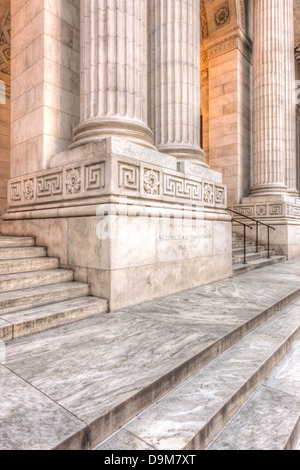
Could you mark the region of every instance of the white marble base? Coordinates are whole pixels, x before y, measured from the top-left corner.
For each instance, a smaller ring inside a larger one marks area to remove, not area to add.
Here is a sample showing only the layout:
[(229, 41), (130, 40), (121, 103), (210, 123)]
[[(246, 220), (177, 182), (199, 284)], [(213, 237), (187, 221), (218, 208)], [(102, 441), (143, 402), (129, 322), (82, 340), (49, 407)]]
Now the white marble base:
[(226, 211), (227, 201), (226, 187), (222, 183), (222, 175), (209, 169), (186, 162), (178, 163), (177, 158), (116, 138), (109, 137), (100, 142), (69, 150), (52, 158), (49, 163), (51, 169), (12, 179), (9, 184), (9, 197), (10, 205), (1, 228), (2, 234), (36, 236), (38, 245), (49, 247), (49, 255), (59, 257), (62, 266), (74, 269), (76, 279), (91, 284), (93, 295), (109, 299), (111, 311), (229, 277), (232, 273), (232, 251), (231, 218)]

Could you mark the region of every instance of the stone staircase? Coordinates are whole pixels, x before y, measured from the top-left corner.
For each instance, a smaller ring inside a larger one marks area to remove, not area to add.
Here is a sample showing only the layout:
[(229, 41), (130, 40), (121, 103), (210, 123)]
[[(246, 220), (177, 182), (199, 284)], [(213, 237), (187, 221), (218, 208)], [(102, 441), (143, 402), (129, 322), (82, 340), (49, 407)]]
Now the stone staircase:
[(270, 251), (270, 257), (272, 258), (268, 259), (268, 254), (267, 247), (259, 245), (258, 250), (260, 251), (256, 254), (256, 243), (252, 241), (246, 241), (247, 263), (245, 266), (244, 262), (244, 238), (233, 232), (233, 275), (239, 274), (270, 265), (277, 263), (282, 262), (286, 260), (286, 256), (277, 256), (275, 251)]
[(108, 304), (106, 300), (90, 296), (90, 285), (74, 281), (73, 270), (59, 269), (59, 258), (47, 257), (47, 248), (35, 246), (35, 237), (24, 237), (0, 236), (0, 340), (6, 341), (72, 322), (101, 313), (107, 312)]
[[(1, 276), (0, 281), (10, 283), (11, 292), (0, 294), (0, 302), (6, 312), (0, 315), (0, 333), (7, 330), (8, 339), (18, 338), (7, 342), (5, 366), (0, 364), (1, 412), (0, 429), (0, 449), (15, 449), (180, 450), (228, 448), (241, 449), (296, 449), (300, 436), (300, 361), (293, 351), (300, 337), (300, 260), (268, 266), (256, 272), (249, 272), (185, 292), (179, 293), (106, 315), (95, 315), (90, 311), (75, 323), (81, 316), (79, 302), (98, 301), (105, 311), (106, 302), (88, 296), (88, 286), (72, 281), (73, 277), (49, 281), (48, 272), (64, 275), (69, 271), (59, 270), (57, 259), (53, 266), (37, 271), (19, 271)], [(29, 243), (29, 248), (34, 249), (34, 239), (14, 239), (0, 239), (4, 247), (27, 248), (16, 244)], [(27, 306), (34, 295), (42, 305), (20, 311), (21, 297)], [(47, 260), (46, 254), (35, 250), (27, 260), (29, 270), (32, 259)], [(47, 283), (40, 288), (33, 284), (43, 272)], [(21, 291), (17, 289), (20, 277), (25, 288)], [(72, 311), (72, 302), (74, 309), (79, 308), (79, 314), (63, 313)]]
[[(238, 341), (233, 340), (231, 347), (219, 354), (206, 365), (180, 385), (176, 387), (113, 435), (98, 446), (95, 450), (274, 450), (293, 450), (299, 446), (300, 428), (300, 316), (300, 300), (292, 301), (295, 297), (291, 297), (276, 307), (277, 313), (260, 325), (257, 317), (254, 322), (252, 331)], [(296, 298), (300, 295), (299, 290), (295, 294)], [(186, 362), (185, 367), (190, 367)]]

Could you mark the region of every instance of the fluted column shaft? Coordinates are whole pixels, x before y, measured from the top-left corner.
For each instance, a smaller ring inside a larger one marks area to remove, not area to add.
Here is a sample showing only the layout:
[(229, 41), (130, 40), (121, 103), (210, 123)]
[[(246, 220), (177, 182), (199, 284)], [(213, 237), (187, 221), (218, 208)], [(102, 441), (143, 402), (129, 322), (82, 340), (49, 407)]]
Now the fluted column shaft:
[(293, 196), (298, 196), (297, 183), (297, 171), (296, 148), (296, 140), (295, 135), (296, 131), (295, 127), (296, 119), (296, 114), (295, 101), (293, 97), (295, 86), (295, 65), (294, 42), (294, 33), (293, 0), (284, 0), (284, 34), (285, 76), (284, 85), (286, 94), (285, 101), (286, 149), (286, 184), (288, 189), (288, 193)]
[(292, 0), (259, 0), (253, 2), (254, 10), (254, 18), (253, 45), (254, 49), (253, 66), (254, 71), (253, 96), (253, 108), (254, 112), (253, 119), (254, 137), (253, 186), (252, 195), (263, 195), (284, 193), (287, 189), (286, 182), (286, 131), (285, 122), (287, 110), (286, 105), (286, 91), (285, 87), (286, 75), (286, 61), (285, 57), (287, 44), (285, 38), (286, 30), (283, 19), (286, 4)]
[(151, 71), (151, 127), (153, 131), (156, 147), (161, 151), (183, 159), (193, 160), (198, 163), (205, 164), (205, 155), (200, 146), (200, 0), (152, 0), (150, 4), (152, 25), (151, 32), (151, 54), (152, 58)]
[(147, 124), (148, 113), (147, 104), (147, 0), (81, 0), (81, 121), (74, 133), (74, 146), (80, 145), (96, 141), (109, 136), (117, 136), (148, 147), (153, 147), (153, 135)]

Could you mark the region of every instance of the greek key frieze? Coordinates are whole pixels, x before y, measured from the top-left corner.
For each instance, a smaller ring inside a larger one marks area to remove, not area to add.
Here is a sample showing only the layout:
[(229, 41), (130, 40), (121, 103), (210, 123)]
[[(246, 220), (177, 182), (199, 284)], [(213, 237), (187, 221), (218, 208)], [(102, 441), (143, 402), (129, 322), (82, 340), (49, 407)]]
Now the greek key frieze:
[(100, 190), (104, 188), (105, 188), (105, 162), (101, 162), (96, 164), (86, 165), (84, 170), (85, 172), (85, 191)]
[(22, 200), (22, 182), (20, 181), (16, 182), (14, 182), (10, 184), (10, 193), (9, 191), (10, 200), (12, 203), (19, 202)]
[(189, 199), (200, 201), (202, 197), (202, 184), (194, 181), (188, 180), (174, 176), (165, 174), (164, 177), (164, 184), (163, 193), (165, 196), (172, 197), (180, 198)]
[(57, 174), (41, 176), (37, 177), (36, 184), (36, 190), (37, 198), (41, 198), (55, 196), (62, 195), (63, 191), (63, 176), (62, 172)]
[(137, 166), (132, 165), (125, 163), (119, 163), (119, 188), (127, 189), (135, 191), (139, 191), (140, 187), (140, 182), (139, 184), (140, 176), (140, 168)]

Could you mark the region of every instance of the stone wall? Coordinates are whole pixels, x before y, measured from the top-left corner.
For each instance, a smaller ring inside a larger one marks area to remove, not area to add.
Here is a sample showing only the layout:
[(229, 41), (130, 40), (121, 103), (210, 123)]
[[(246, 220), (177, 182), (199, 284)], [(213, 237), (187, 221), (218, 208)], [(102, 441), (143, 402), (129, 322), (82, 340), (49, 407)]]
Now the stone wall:
[(240, 203), (242, 198), (250, 193), (251, 157), (251, 85), (252, 69), (250, 51), (240, 38), (235, 34), (223, 41), (210, 44), (208, 48), (209, 74), (209, 164), (212, 169), (222, 172), (225, 183), (228, 187), (228, 198), (229, 204)]
[(11, 172), (12, 176), (20, 175), (46, 168), (48, 158), (54, 154), (66, 150), (72, 140), (73, 130), (79, 119), (79, 91), (80, 87), (79, 72), (79, 54), (80, 50), (79, 31), (80, 27), (79, 0), (21, 0), (12, 3), (12, 103), (11, 107), (12, 135)]
[(7, 185), (10, 175), (10, 83), (11, 79), (10, 74), (10, 57), (11, 49), (10, 32), (11, 28), (10, 13), (10, 2), (6, 0), (1, 2), (0, 7), (0, 80), (0, 215), (4, 212), (7, 206)]

